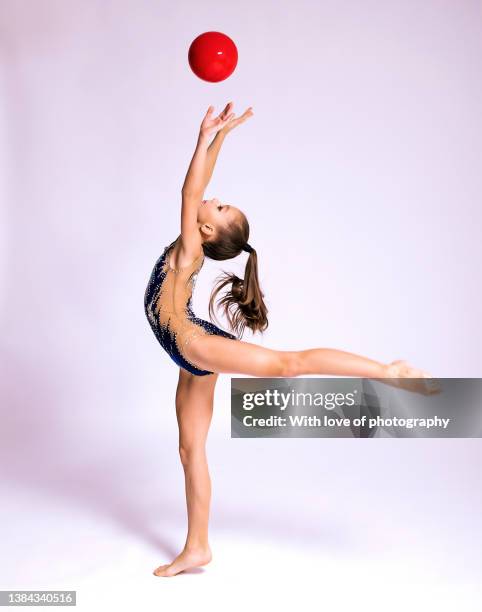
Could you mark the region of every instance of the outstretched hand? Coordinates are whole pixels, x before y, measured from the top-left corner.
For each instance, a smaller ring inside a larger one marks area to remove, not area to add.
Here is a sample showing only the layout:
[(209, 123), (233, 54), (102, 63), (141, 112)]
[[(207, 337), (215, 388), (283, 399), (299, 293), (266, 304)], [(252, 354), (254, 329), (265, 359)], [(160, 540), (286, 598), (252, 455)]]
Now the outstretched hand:
[(202, 122), (200, 130), (205, 136), (210, 136), (219, 132), (225, 135), (238, 125), (244, 122), (248, 118), (253, 115), (252, 107), (249, 107), (240, 117), (236, 117), (235, 113), (231, 112), (234, 103), (229, 102), (221, 113), (216, 117), (212, 116), (214, 110), (214, 106), (210, 106)]
[[(245, 121), (254, 114), (251, 106), (240, 116), (237, 118), (233, 112), (232, 116), (228, 118), (226, 123), (224, 127), (220, 130), (223, 134), (227, 134), (233, 129)], [(229, 103), (223, 112), (229, 112), (232, 108), (232, 103)]]

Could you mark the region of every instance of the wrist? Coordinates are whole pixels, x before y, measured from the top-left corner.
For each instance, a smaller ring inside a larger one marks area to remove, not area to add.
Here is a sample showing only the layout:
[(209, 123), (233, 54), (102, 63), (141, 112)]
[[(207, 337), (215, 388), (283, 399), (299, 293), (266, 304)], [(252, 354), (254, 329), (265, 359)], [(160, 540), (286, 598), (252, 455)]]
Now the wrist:
[(205, 145), (209, 144), (210, 136), (201, 130), (200, 130), (198, 138), (198, 144)]

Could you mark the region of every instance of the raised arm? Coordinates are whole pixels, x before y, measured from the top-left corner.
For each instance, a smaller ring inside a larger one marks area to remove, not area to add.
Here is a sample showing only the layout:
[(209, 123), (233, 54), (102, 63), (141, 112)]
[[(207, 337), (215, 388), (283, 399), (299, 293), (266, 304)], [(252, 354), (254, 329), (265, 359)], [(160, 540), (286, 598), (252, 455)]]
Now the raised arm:
[[(213, 155), (214, 150), (209, 143), (210, 138), (226, 125), (235, 113), (230, 115), (226, 112), (230, 107), (231, 102), (218, 117), (213, 117), (213, 106), (209, 107), (201, 125), (195, 150), (186, 175), (182, 189), (181, 230), (181, 249), (184, 253), (186, 259), (197, 256), (201, 250), (201, 239), (197, 225), (197, 213), (199, 205), (212, 172), (217, 154)], [(220, 141), (214, 146), (217, 152), (219, 151)]]
[[(199, 203), (209, 182), (213, 172), (217, 157), (226, 134), (252, 114), (251, 107), (247, 109), (243, 115), (237, 118), (231, 111), (233, 104), (229, 102), (219, 116), (214, 118), (212, 114), (214, 109), (210, 106), (202, 122), (200, 129), (195, 151), (188, 169), (182, 189), (181, 232), (181, 248), (184, 253), (184, 259), (194, 258), (201, 252), (201, 239), (197, 225), (197, 214)], [(209, 144), (210, 137), (215, 134), (213, 141)]]

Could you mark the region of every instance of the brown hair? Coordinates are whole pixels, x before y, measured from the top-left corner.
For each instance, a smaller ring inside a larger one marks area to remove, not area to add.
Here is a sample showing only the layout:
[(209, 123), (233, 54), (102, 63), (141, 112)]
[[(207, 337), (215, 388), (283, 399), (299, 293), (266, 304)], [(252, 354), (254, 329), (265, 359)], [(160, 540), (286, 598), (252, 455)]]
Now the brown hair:
[[(258, 274), (258, 263), (256, 251), (248, 246), (250, 250), (243, 279), (239, 278), (236, 274), (224, 271), (220, 281), (212, 291), (209, 303), (209, 312), (211, 319), (215, 318), (214, 307), (214, 302), (217, 295), (226, 285), (231, 284), (231, 289), (219, 300), (218, 305), (222, 307), (232, 329), (240, 339), (246, 327), (255, 332), (264, 332), (268, 326), (267, 314), (268, 310), (263, 300), (264, 295), (261, 289)], [(243, 213), (240, 224), (235, 223), (219, 229), (215, 240), (203, 242), (203, 250), (206, 256), (214, 260), (222, 261), (236, 257), (245, 249), (249, 236), (249, 224)]]

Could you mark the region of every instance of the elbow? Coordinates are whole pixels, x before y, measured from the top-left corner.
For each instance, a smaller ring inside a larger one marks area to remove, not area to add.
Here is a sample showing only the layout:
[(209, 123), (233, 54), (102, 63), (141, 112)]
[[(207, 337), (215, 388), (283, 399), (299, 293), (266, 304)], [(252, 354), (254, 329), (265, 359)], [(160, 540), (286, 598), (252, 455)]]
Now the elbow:
[(195, 198), (201, 197), (203, 193), (203, 190), (199, 189), (185, 188), (184, 186), (181, 191), (181, 195), (184, 197)]

